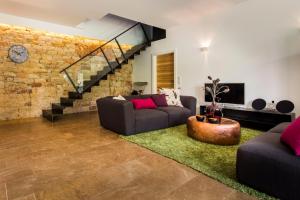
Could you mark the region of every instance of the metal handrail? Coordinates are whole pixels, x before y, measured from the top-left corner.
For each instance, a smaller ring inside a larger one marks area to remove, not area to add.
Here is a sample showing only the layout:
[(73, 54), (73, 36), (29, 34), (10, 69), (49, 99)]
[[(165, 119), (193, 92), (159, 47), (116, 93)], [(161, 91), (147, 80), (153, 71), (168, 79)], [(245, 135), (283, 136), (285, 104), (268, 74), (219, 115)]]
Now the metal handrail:
[(71, 64), (67, 67), (60, 71), (60, 73), (64, 72), (65, 71), (71, 67), (85, 58), (89, 56), (100, 49), (101, 50), (104, 46), (117, 38), (130, 30), (140, 24), (141, 24), (143, 31), (144, 31), (143, 25), (139, 22), (135, 24), (122, 32), (102, 45), (99, 47), (98, 47), (89, 53), (79, 59), (73, 63)]

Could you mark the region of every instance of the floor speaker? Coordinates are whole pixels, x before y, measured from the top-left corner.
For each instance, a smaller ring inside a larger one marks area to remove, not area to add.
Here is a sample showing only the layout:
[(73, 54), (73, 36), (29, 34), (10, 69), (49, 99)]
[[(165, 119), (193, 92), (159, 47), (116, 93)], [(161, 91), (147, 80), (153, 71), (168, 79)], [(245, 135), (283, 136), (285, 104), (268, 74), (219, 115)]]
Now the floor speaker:
[(259, 99), (255, 99), (252, 103), (252, 108), (256, 110), (263, 110), (266, 106), (266, 101), (263, 99), (257, 98)]
[(281, 100), (283, 101), (279, 101), (276, 105), (276, 110), (282, 113), (289, 113), (293, 111), (294, 109), (294, 105), (291, 101), (287, 100)]

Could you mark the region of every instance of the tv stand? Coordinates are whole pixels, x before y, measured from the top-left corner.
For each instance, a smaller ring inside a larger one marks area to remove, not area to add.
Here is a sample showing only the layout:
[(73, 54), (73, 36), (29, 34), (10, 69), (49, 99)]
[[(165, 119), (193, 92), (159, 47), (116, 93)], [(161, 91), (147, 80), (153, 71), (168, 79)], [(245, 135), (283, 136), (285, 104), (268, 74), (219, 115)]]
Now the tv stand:
[[(295, 113), (290, 113), (286, 114), (282, 113), (276, 111), (264, 110), (259, 111), (252, 109), (237, 107), (225, 107), (222, 109), (223, 115), (224, 117), (232, 119), (237, 121), (242, 125), (240, 126), (264, 130), (268, 130), (272, 128), (278, 124), (282, 122), (290, 122), (294, 120), (295, 118)], [(206, 106), (202, 105), (201, 107), (200, 105), (200, 113), (201, 115), (205, 114), (205, 110)]]

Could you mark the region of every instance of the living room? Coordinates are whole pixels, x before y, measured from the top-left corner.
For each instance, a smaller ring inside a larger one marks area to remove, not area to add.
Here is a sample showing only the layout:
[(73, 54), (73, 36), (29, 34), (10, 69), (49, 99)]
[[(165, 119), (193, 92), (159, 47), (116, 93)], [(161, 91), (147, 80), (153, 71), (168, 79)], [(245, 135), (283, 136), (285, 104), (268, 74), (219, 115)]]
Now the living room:
[(300, 96), (297, 91), (299, 83), (300, 43), (300, 2), (296, 0), (231, 0), (151, 1), (147, 0), (127, 2), (117, 1), (43, 1), (31, 0), (26, 2), (7, 0), (1, 2), (0, 15), (0, 200), (41, 199), (269, 199), (299, 199), (300, 153), (299, 133), (300, 127)]

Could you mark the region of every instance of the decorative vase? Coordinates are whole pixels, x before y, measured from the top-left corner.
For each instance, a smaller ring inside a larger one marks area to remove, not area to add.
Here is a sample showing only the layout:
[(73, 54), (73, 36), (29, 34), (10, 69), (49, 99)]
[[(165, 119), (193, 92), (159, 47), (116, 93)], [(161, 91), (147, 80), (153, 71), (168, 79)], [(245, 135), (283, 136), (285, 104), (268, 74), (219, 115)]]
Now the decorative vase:
[(214, 116), (214, 118), (216, 118), (220, 124), (223, 116), (222, 109), (218, 107), (219, 108), (215, 109)]
[(214, 118), (216, 108), (217, 110), (218, 108), (218, 107), (216, 103), (212, 103), (212, 104), (206, 107), (206, 117), (209, 118)]
[(210, 118), (216, 118), (220, 124), (221, 122), (221, 120), (223, 116), (222, 110), (216, 103), (212, 103), (212, 104), (206, 107), (206, 115), (207, 119)]

